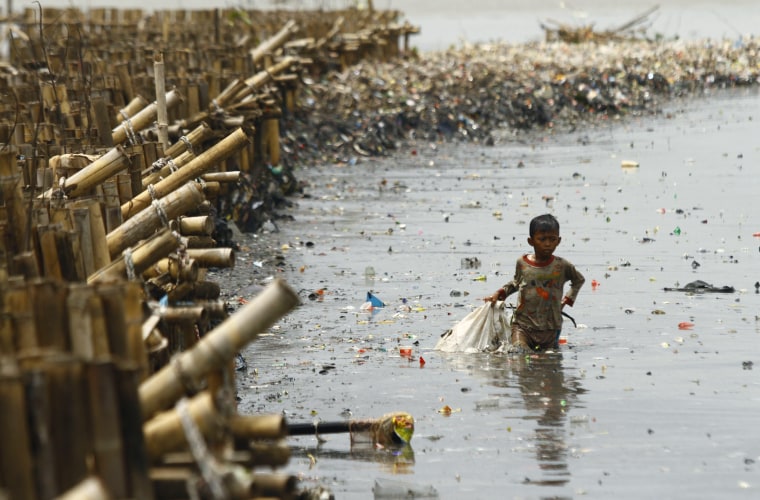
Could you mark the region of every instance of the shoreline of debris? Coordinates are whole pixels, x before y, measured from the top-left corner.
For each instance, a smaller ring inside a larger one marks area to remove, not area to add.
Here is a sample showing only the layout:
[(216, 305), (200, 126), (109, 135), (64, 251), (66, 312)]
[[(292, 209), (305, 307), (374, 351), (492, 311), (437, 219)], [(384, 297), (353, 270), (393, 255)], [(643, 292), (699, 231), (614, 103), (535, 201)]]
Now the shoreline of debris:
[[(297, 498), (295, 478), (254, 469), (282, 465), (288, 460), (285, 419), (236, 414), (233, 356), (299, 302), (298, 294), (278, 279), (257, 292), (233, 315), (229, 314), (216, 268), (235, 273), (236, 250), (228, 220), (253, 235), (275, 216), (278, 206), (303, 189), (298, 172), (316, 164), (359, 164), (362, 157), (393, 155), (409, 141), (495, 143), (510, 135), (567, 130), (587, 124), (658, 112), (663, 101), (714, 88), (758, 85), (758, 40), (732, 41), (672, 42), (593, 40), (578, 44), (556, 41), (519, 45), (479, 45), (420, 56), (408, 47), (409, 37), (419, 29), (397, 22), (399, 12), (346, 10), (314, 15), (279, 11), (259, 17), (239, 9), (204, 11), (160, 11), (147, 16), (139, 10), (93, 9), (86, 15), (75, 9), (28, 8), (10, 31), (11, 62), (0, 66), (0, 198), (0, 403), (10, 410), (0, 415), (0, 433), (7, 444), (0, 449), (0, 488), (14, 498), (58, 497), (82, 488), (95, 491), (91, 498), (211, 496)], [(278, 266), (277, 250), (263, 242), (252, 250), (274, 252), (268, 265)]]

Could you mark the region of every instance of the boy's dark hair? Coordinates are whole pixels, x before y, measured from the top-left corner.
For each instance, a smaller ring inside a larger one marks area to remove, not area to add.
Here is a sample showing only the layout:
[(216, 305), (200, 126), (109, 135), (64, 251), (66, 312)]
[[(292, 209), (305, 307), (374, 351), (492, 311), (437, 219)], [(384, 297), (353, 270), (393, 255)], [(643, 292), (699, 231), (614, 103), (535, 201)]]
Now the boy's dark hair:
[(529, 227), (529, 233), (530, 237), (534, 237), (535, 233), (540, 231), (543, 232), (551, 232), (556, 231), (558, 234), (560, 230), (560, 225), (557, 219), (552, 214), (546, 214), (535, 217), (531, 221)]

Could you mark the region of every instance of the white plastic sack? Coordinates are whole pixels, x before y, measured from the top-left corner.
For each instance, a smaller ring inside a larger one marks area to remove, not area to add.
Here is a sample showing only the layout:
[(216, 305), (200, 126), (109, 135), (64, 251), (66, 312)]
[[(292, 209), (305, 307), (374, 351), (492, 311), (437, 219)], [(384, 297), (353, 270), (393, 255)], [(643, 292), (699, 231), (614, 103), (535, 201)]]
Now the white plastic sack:
[(505, 302), (499, 301), (494, 305), (487, 303), (473, 310), (452, 328), (444, 333), (434, 349), (446, 352), (458, 352), (471, 353), (496, 351), (508, 342), (511, 330), (509, 324), (510, 316), (507, 312)]

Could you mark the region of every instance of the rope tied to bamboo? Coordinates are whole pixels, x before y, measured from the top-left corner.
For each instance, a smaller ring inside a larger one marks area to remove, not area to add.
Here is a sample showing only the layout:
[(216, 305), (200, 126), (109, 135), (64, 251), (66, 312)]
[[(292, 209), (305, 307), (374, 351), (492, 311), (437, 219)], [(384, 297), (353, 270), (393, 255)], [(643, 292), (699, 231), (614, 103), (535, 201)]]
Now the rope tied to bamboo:
[(173, 173), (179, 170), (179, 168), (173, 160), (172, 158), (168, 158), (166, 162), (168, 166), (171, 173)]
[(128, 280), (132, 281), (136, 279), (136, 274), (134, 264), (132, 249), (129, 247), (124, 250), (123, 255), (127, 276)]
[(132, 145), (138, 145), (137, 135), (133, 127), (130, 119), (126, 118), (121, 125), (124, 129), (127, 137), (127, 141)]
[(167, 165), (169, 159), (165, 158), (160, 158), (158, 159), (152, 163), (150, 169), (149, 168), (148, 173), (153, 173), (158, 172), (162, 169)]
[(185, 144), (186, 148), (186, 150), (192, 154), (194, 154), (193, 148), (193, 144), (191, 142), (185, 135), (179, 137), (179, 140)]
[(124, 119), (122, 120), (129, 120), (130, 118), (129, 114), (126, 109), (122, 109), (119, 111), (119, 115)]
[(175, 408), (180, 417), (180, 420), (192, 455), (199, 468), (201, 475), (208, 486), (213, 498), (221, 500), (229, 497), (223, 484), (222, 475), (218, 462), (208, 449), (200, 431), (192, 419), (188, 409), (186, 398), (183, 397), (176, 403)]
[(217, 100), (218, 99), (212, 99), (211, 103), (214, 109), (214, 112), (217, 113), (221, 114), (224, 112), (223, 108), (221, 108)]
[(152, 184), (148, 184), (147, 188), (151, 198), (151, 204), (155, 210), (161, 222), (164, 227), (169, 227), (169, 219), (167, 214), (156, 195), (155, 188)]

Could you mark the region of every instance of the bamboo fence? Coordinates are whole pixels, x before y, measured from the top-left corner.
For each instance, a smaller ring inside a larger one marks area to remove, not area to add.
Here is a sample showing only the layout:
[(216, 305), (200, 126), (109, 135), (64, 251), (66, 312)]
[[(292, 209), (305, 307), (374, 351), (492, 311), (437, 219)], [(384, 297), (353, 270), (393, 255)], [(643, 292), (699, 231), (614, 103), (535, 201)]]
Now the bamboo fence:
[[(386, 60), (397, 57), (415, 28), (397, 23), (398, 11), (262, 12), (231, 9), (144, 12), (137, 9), (47, 9), (38, 6), (8, 15), (10, 59), (0, 66), (0, 377), (0, 494), (14, 499), (249, 498), (296, 498), (299, 484), (293, 476), (254, 469), (284, 466), (289, 458), (282, 416), (236, 414), (233, 357), (298, 303), (298, 296), (278, 279), (232, 316), (216, 283), (206, 280), (206, 268), (235, 267), (235, 250), (217, 245), (213, 213), (246, 175), (261, 176), (280, 161), (279, 116), (295, 108), (294, 91), (301, 74), (315, 74), (364, 59)], [(244, 221), (251, 198), (265, 194), (251, 191), (235, 211)]]

